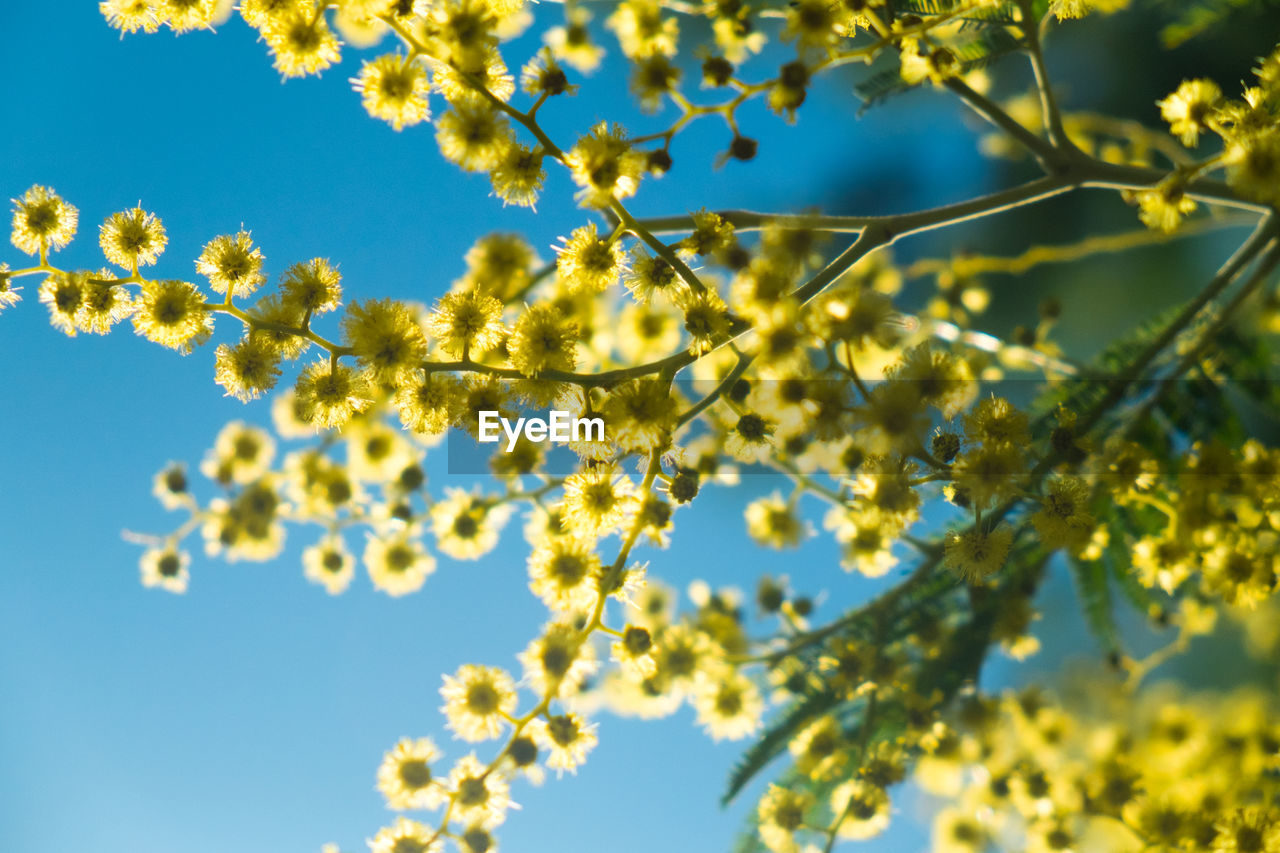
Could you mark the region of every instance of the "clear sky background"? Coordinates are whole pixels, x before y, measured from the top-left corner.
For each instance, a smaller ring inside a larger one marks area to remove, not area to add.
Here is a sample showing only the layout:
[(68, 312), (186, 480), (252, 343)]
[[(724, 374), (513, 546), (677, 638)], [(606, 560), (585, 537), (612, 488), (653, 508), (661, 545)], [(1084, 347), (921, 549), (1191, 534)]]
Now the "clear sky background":
[[(329, 840), (355, 851), (390, 817), (374, 787), (375, 766), (400, 735), (431, 735), (456, 757), (438, 711), (440, 675), (467, 661), (510, 666), (546, 616), (526, 589), (523, 543), (514, 524), (499, 550), (476, 564), (442, 561), (420, 594), (392, 601), (361, 579), (335, 599), (303, 580), (298, 555), (311, 534), (294, 530), (284, 556), (270, 564), (227, 564), (196, 554), (187, 596), (142, 589), (136, 566), (139, 549), (122, 541), (121, 529), (164, 531), (175, 523), (150, 496), (150, 477), (170, 459), (196, 463), (226, 420), (268, 421), (266, 404), (241, 405), (214, 386), (211, 345), (183, 358), (134, 336), (126, 323), (111, 336), (68, 339), (51, 327), (28, 279), (25, 301), (0, 319), (0, 850), (39, 853), (91, 850), (97, 853), (312, 853)], [(97, 223), (136, 202), (162, 216), (171, 240), (158, 275), (190, 278), (202, 243), (244, 225), (261, 245), (273, 277), (292, 262), (323, 254), (342, 266), (348, 300), (380, 295), (432, 301), (463, 271), (461, 255), (477, 236), (497, 228), (525, 231), (548, 259), (553, 238), (584, 222), (564, 177), (553, 173), (538, 213), (500, 207), (483, 176), (465, 176), (442, 161), (427, 127), (396, 133), (365, 115), (347, 81), (359, 67), (354, 55), (323, 77), (282, 84), (253, 33), (235, 19), (218, 34), (117, 37), (87, 0), (0, 4), (0, 197), (16, 197), (34, 183), (51, 185), (81, 209), (81, 237), (60, 259), (71, 266), (97, 266)], [(793, 128), (755, 106), (742, 111), (743, 131), (762, 140), (756, 162), (708, 168), (729, 137), (717, 119), (700, 122), (676, 141), (674, 173), (646, 184), (633, 208), (642, 214), (672, 213), (706, 206), (790, 210), (821, 202), (835, 212), (891, 212), (958, 198), (992, 182), (953, 103), (927, 93), (858, 118), (847, 77), (819, 84)], [(498, 832), (505, 849), (519, 853), (728, 849), (752, 800), (721, 812), (717, 800), (740, 744), (711, 744), (686, 710), (660, 724), (601, 718), (599, 746), (577, 776), (514, 792), (522, 806)], [(750, 587), (761, 572), (790, 573), (806, 591), (832, 590), (823, 614), (884, 587), (840, 573), (833, 544), (823, 541), (796, 555), (766, 553), (743, 542), (742, 506), (771, 483), (755, 481), (743, 489), (710, 497), (680, 516), (673, 548), (649, 556), (653, 573), (681, 589), (695, 577)], [(560, 140), (613, 112), (626, 87), (611, 64), (572, 105), (551, 104), (544, 112)], [(918, 849), (923, 839), (908, 800), (884, 849)], [(661, 115), (628, 122), (636, 134), (666, 126)], [(433, 487), (472, 484), (433, 467)], [(527, 39), (506, 55), (517, 66), (533, 48)], [(21, 256), (6, 246), (0, 256), (20, 266)]]

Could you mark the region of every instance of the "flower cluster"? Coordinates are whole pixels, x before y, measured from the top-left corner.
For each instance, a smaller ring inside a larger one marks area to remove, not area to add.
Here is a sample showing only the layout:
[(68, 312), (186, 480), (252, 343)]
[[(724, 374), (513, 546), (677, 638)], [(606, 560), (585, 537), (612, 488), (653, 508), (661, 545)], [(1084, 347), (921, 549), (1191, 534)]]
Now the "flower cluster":
[[(80, 212), (50, 188), (36, 185), (14, 201), (11, 244), (35, 259), (27, 268), (0, 267), (0, 310), (19, 301), (17, 281), (34, 275), (54, 328), (104, 335), (126, 320), (147, 340), (188, 355), (230, 321), (241, 334), (213, 348), (214, 382), (244, 403), (271, 395), (272, 428), (228, 423), (199, 467), (215, 498), (173, 463), (154, 478), (157, 499), (186, 517), (169, 535), (139, 535), (143, 584), (182, 593), (192, 581), (186, 539), (198, 535), (208, 556), (259, 561), (278, 557), (291, 528), (315, 531), (302, 556), (304, 577), (334, 595), (349, 589), (360, 565), (375, 589), (392, 597), (416, 593), (435, 571), (489, 554), (520, 511), (527, 554), (523, 584), (546, 608), (546, 623), (517, 656), (518, 670), (469, 663), (443, 679), (441, 712), (459, 748), (414, 736), (393, 743), (376, 772), (377, 788), (399, 816), (369, 841), (374, 853), (490, 852), (522, 782), (577, 769), (597, 744), (597, 712), (660, 718), (687, 704), (712, 739), (756, 740), (730, 787), (734, 795), (769, 761), (786, 753), (791, 762), (757, 807), (758, 843), (777, 853), (879, 835), (891, 822), (891, 790), (912, 770), (926, 789), (959, 799), (938, 817), (939, 851), (978, 851), (1011, 836), (1019, 849), (1068, 850), (1096, 826), (1127, 832), (1151, 849), (1275, 850), (1280, 842), (1273, 802), (1277, 735), (1264, 700), (1237, 696), (1238, 719), (1217, 699), (1117, 699), (1104, 724), (1026, 692), (997, 700), (972, 689), (989, 650), (1034, 654), (1035, 596), (1050, 569), (1064, 561), (1077, 573), (1083, 605), (1116, 667), (1135, 685), (1162, 659), (1123, 655), (1104, 598), (1122, 587), (1153, 626), (1179, 628), (1168, 657), (1211, 630), (1221, 608), (1268, 606), (1278, 584), (1280, 451), (1197, 419), (1185, 377), (1229, 371), (1214, 353), (1260, 298), (1277, 263), (1280, 53), (1265, 59), (1239, 102), (1205, 79), (1186, 82), (1159, 106), (1175, 137), (1058, 108), (1039, 42), (1054, 20), (1123, 7), (1125, 2), (894, 2), (802, 0), (771, 10), (729, 0), (701, 4), (622, 0), (602, 23), (627, 61), (642, 112), (673, 104), (680, 114), (665, 130), (633, 137), (611, 118), (558, 145), (538, 119), (552, 99), (572, 96), (606, 49), (585, 5), (570, 2), (515, 78), (501, 52), (534, 18), (519, 0), (242, 0), (238, 13), (262, 37), (284, 77), (317, 74), (340, 62), (343, 47), (399, 46), (365, 61), (351, 82), (369, 114), (399, 131), (430, 122), (442, 157), (464, 171), (486, 173), (503, 204), (538, 203), (547, 167), (565, 169), (582, 222), (543, 260), (520, 234), (489, 233), (465, 253), (465, 271), (433, 305), (369, 296), (346, 300), (339, 265), (323, 256), (273, 268), (249, 231), (213, 236), (201, 250), (191, 279), (149, 277), (168, 244), (161, 218), (139, 206), (108, 215), (99, 228), (102, 269), (63, 269), (50, 259), (74, 241)], [(890, 69), (869, 83), (868, 99), (925, 82), (955, 94), (1000, 131), (988, 152), (1030, 154), (1044, 175), (978, 199), (884, 217), (702, 210), (642, 220), (626, 204), (675, 167), (670, 146), (689, 121), (716, 114), (732, 133), (724, 159), (751, 160), (758, 144), (740, 132), (737, 108), (755, 97), (789, 120), (823, 71), (883, 58)], [(1052, 300), (1006, 340), (974, 328), (990, 297), (981, 277), (1143, 244), (1145, 232), (998, 258), (971, 253), (899, 266), (888, 248), (898, 240), (1014, 209), (1090, 184), (1126, 192), (1161, 239), (1200, 203), (1237, 207), (1259, 217), (1255, 232), (1192, 302), (1086, 367), (1066, 360), (1051, 335), (1063, 306)], [(743, 467), (770, 471), (785, 485), (743, 506), (745, 534), (766, 549), (793, 549), (818, 533), (809, 519), (818, 508), (845, 570), (871, 580), (911, 567), (868, 602), (818, 625), (819, 598), (794, 592), (787, 577), (762, 577), (753, 595), (692, 583), (687, 607), (632, 554), (667, 546), (683, 509), (710, 488), (733, 487)], [(551, 407), (604, 420), (604, 438), (571, 442), (569, 470), (556, 470), (545, 447), (524, 439), (490, 460), (493, 489), (431, 488), (426, 457), (443, 440), (477, 436), (479, 414)], [(101, 12), (121, 32), (209, 29), (231, 11), (219, 0), (104, 0)], [(1037, 75), (1035, 98), (995, 104), (983, 68), (1002, 51), (1025, 54)], [(701, 84), (725, 99), (699, 105), (681, 89), (689, 55), (701, 57)], [(1051, 383), (1033, 403), (994, 386), (1013, 373)], [(1221, 152), (1196, 162), (1183, 149), (1214, 134)], [(750, 83), (744, 65), (777, 60), (777, 74)], [(937, 285), (922, 297), (910, 283), (923, 277)]]
[(1190, 693), (1168, 682), (1148, 690), (1135, 701), (1112, 685), (1095, 681), (1076, 685), (1075, 696), (1066, 704), (1039, 690), (967, 698), (952, 725), (938, 723), (925, 739), (926, 749), (914, 776), (920, 787), (951, 802), (935, 817), (933, 849), (941, 853), (971, 853), (991, 849), (1054, 851), (1083, 849), (1150, 850), (1274, 851), (1280, 848), (1280, 817), (1275, 808), (1278, 736), (1273, 696), (1257, 688), (1242, 688), (1226, 693)]

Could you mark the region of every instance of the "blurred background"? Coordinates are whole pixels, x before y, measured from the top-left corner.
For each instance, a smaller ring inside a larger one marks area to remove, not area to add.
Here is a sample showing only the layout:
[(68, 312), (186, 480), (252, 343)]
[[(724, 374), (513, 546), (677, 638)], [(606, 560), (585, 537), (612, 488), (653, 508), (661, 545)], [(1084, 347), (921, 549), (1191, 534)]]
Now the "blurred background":
[[(150, 497), (150, 477), (171, 459), (195, 465), (228, 419), (268, 424), (268, 406), (225, 399), (213, 383), (212, 345), (183, 358), (119, 329), (111, 336), (68, 339), (51, 327), (28, 278), (24, 302), (0, 316), (4, 374), (0, 410), (0, 850), (39, 853), (84, 849), (105, 853), (316, 851), (327, 841), (355, 851), (390, 817), (373, 785), (381, 754), (403, 735), (435, 737), (452, 759), (467, 751), (449, 740), (438, 710), (440, 676), (467, 661), (516, 668), (515, 655), (536, 632), (546, 612), (525, 588), (524, 545), (513, 523), (498, 550), (477, 563), (441, 562), (421, 593), (393, 601), (361, 581), (337, 599), (303, 580), (298, 556), (312, 534), (295, 528), (282, 558), (267, 564), (228, 564), (196, 554), (188, 595), (176, 597), (139, 585), (136, 547), (121, 540), (122, 529), (165, 532), (178, 524)], [(554, 239), (586, 221), (564, 176), (552, 171), (538, 213), (500, 206), (483, 176), (466, 176), (440, 159), (428, 127), (398, 133), (366, 116), (348, 82), (359, 67), (356, 51), (324, 76), (282, 84), (254, 33), (235, 18), (214, 34), (118, 37), (87, 2), (0, 3), (1, 195), (15, 198), (35, 182), (52, 186), (81, 210), (80, 238), (59, 258), (63, 266), (98, 266), (97, 223), (138, 202), (163, 218), (170, 240), (157, 275), (189, 278), (203, 242), (244, 226), (263, 249), (272, 278), (294, 261), (325, 255), (342, 268), (347, 300), (385, 295), (431, 302), (463, 271), (462, 254), (479, 235), (494, 229), (521, 231), (549, 260)], [(852, 89), (863, 69), (822, 77), (792, 127), (753, 103), (739, 114), (743, 132), (761, 141), (756, 160), (711, 168), (730, 136), (719, 120), (698, 121), (675, 140), (673, 171), (644, 185), (632, 209), (644, 216), (708, 207), (888, 214), (959, 199), (1022, 179), (1033, 167), (984, 159), (975, 150), (982, 128), (953, 98), (924, 89), (860, 114)], [(660, 723), (600, 718), (600, 744), (577, 777), (516, 788), (519, 810), (498, 831), (505, 849), (522, 852), (728, 850), (759, 788), (724, 810), (717, 801), (740, 744), (714, 744), (699, 732), (688, 709)], [(1241, 16), (1171, 52), (1160, 49), (1158, 12), (1138, 11), (1062, 27), (1049, 41), (1050, 63), (1068, 104), (1157, 124), (1156, 102), (1187, 76), (1212, 76), (1231, 95), (1280, 29), (1274, 8)], [(1035, 321), (1039, 301), (1056, 292), (1067, 305), (1056, 335), (1069, 356), (1085, 358), (1106, 339), (1191, 292), (1242, 235), (1228, 231), (1117, 257), (990, 282), (993, 304), (978, 326), (999, 335)], [(651, 573), (681, 590), (694, 578), (750, 590), (761, 573), (788, 574), (800, 592), (827, 593), (816, 614), (824, 619), (890, 585), (841, 573), (835, 544), (819, 536), (798, 553), (766, 553), (744, 541), (742, 509), (751, 498), (778, 485), (761, 476), (732, 491), (712, 492), (680, 514), (672, 548), (647, 554)], [(903, 260), (971, 248), (1000, 254), (1136, 224), (1135, 212), (1110, 193), (1080, 192), (1010, 218), (988, 220), (895, 250)], [(626, 85), (615, 42), (607, 60), (574, 101), (550, 104), (542, 114), (553, 137), (566, 140), (617, 111)], [(1047, 649), (1028, 664), (993, 661), (983, 679), (993, 685), (1054, 668), (1070, 654), (1097, 654), (1066, 606), (1040, 622)], [(865, 848), (912, 851), (928, 843), (924, 807), (904, 796), (889, 834)], [(504, 50), (510, 65), (521, 64), (562, 10), (540, 5), (531, 33)], [(1026, 70), (1016, 58), (994, 66), (999, 94), (1026, 89)], [(664, 129), (672, 115), (627, 115), (635, 134)], [(475, 484), (432, 464), (432, 489)], [(926, 304), (934, 286), (922, 279), (904, 297), (905, 306)], [(774, 73), (777, 55), (747, 65), (752, 80)], [(1044, 596), (1071, 595), (1068, 580), (1048, 584)]]

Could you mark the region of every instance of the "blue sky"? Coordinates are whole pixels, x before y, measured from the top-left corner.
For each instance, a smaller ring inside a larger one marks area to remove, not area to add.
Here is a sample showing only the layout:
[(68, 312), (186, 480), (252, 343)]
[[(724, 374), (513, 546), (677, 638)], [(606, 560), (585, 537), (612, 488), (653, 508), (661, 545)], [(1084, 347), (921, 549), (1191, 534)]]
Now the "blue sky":
[[(440, 674), (472, 661), (509, 666), (545, 617), (524, 584), (523, 546), (516, 534), (478, 564), (442, 563), (419, 595), (392, 601), (361, 583), (334, 599), (303, 580), (297, 554), (309, 535), (295, 535), (280, 560), (264, 565), (223, 563), (196, 555), (190, 593), (179, 598), (140, 587), (136, 547), (121, 541), (121, 529), (164, 530), (171, 522), (150, 496), (150, 477), (170, 459), (197, 462), (224, 421), (267, 421), (266, 405), (242, 406), (213, 386), (211, 347), (182, 358), (120, 329), (111, 336), (68, 339), (50, 327), (29, 280), (25, 302), (0, 316), (4, 377), (0, 425), (0, 850), (46, 853), (83, 849), (106, 853), (314, 852), (327, 840), (357, 851), (388, 817), (372, 784), (382, 752), (404, 734), (448, 740), (438, 711)], [(548, 258), (553, 238), (584, 222), (561, 175), (553, 175), (537, 214), (500, 207), (482, 177), (467, 177), (442, 162), (426, 128), (399, 133), (366, 117), (347, 81), (358, 66), (353, 57), (322, 78), (282, 83), (250, 30), (234, 20), (218, 34), (118, 38), (87, 1), (0, 4), (0, 110), (0, 196), (13, 198), (35, 183), (50, 184), (82, 210), (81, 236), (61, 260), (71, 266), (97, 265), (96, 226), (107, 214), (139, 203), (162, 216), (171, 240), (160, 273), (188, 277), (203, 242), (244, 225), (262, 246), (273, 276), (292, 262), (323, 254), (342, 266), (349, 299), (384, 295), (430, 301), (462, 272), (461, 255), (478, 235), (497, 228), (525, 231)], [(833, 209), (889, 212), (960, 197), (986, 178), (952, 106), (929, 94), (857, 119), (846, 79), (819, 85), (793, 128), (754, 106), (741, 114), (744, 131), (762, 140), (759, 159), (711, 172), (710, 160), (729, 141), (723, 126), (706, 119), (676, 141), (676, 172), (645, 187), (633, 208), (640, 214), (672, 213), (704, 206), (792, 210), (825, 200)], [(505, 849), (525, 852), (724, 850), (741, 826), (746, 803), (721, 812), (715, 804), (738, 745), (710, 743), (685, 711), (661, 724), (602, 718), (600, 745), (579, 775), (515, 794), (522, 807), (500, 830)], [(800, 573), (795, 556), (764, 553), (742, 542), (741, 510), (759, 484), (702, 501), (681, 520), (685, 534), (710, 529), (718, 547), (709, 554), (704, 535), (679, 536), (669, 552), (649, 554), (654, 574), (681, 588), (695, 577), (750, 587), (761, 571)], [(624, 87), (611, 65), (573, 104), (544, 111), (562, 140), (610, 112)], [(805, 580), (845, 603), (879, 587), (838, 572), (830, 542), (804, 551), (805, 562), (832, 567)], [(831, 200), (827, 177), (874, 190)], [(471, 484), (435, 466), (434, 487)], [(628, 122), (637, 134), (664, 126), (660, 116)], [(919, 846), (919, 833), (906, 831), (897, 842)], [(908, 803), (896, 821), (913, 823)]]

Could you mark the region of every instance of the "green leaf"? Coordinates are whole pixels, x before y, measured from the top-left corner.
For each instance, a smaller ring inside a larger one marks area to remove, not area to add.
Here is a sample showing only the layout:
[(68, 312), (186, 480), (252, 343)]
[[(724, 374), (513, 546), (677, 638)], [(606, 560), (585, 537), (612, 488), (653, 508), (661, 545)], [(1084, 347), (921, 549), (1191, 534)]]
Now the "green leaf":
[[(1002, 4), (970, 9), (954, 16), (953, 19), (968, 23), (980, 22), (989, 23), (1012, 24), (1018, 23), (1018, 8), (1015, 2), (1007, 2)], [(969, 4), (969, 0), (900, 0), (894, 7), (895, 13), (906, 13), (924, 16), (946, 15)]]
[(1112, 534), (1112, 541), (1106, 552), (1106, 563), (1111, 576), (1121, 592), (1133, 607), (1145, 617), (1149, 616), (1153, 607), (1165, 608), (1153, 591), (1143, 586), (1139, 581), (1127, 549), (1126, 539), (1113, 529)]
[(1102, 560), (1084, 560), (1074, 557), (1068, 557), (1078, 588), (1078, 593), (1090, 631), (1102, 646), (1108, 654), (1119, 651), (1119, 639), (1113, 611), (1111, 593), (1106, 565)]
[(1126, 334), (1109, 344), (1078, 377), (1055, 385), (1037, 400), (1034, 408), (1040, 419), (1050, 415), (1061, 405), (1070, 411), (1079, 413), (1092, 407), (1104, 397), (1112, 381), (1133, 381), (1136, 385), (1143, 377), (1126, 376), (1126, 372), (1138, 356), (1172, 324), (1185, 307), (1183, 302), (1139, 324)]
[(1177, 17), (1163, 28), (1160, 34), (1163, 45), (1171, 50), (1214, 29), (1225, 27), (1231, 24), (1238, 25), (1244, 22), (1231, 20), (1244, 13), (1258, 13), (1280, 7), (1276, 0), (1199, 0), (1195, 3), (1184, 0), (1166, 0), (1161, 4), (1174, 10)]
[(783, 717), (768, 727), (762, 736), (741, 757), (731, 773), (727, 788), (721, 799), (722, 805), (727, 804), (773, 759), (785, 750), (793, 737), (811, 721), (837, 705), (840, 699), (835, 691), (824, 691), (811, 694), (797, 701)]
[[(966, 73), (983, 68), (1006, 55), (1020, 49), (1022, 45), (1021, 39), (1000, 23), (984, 22), (976, 37), (964, 42), (947, 46), (955, 56), (960, 73)], [(863, 101), (862, 112), (889, 98), (920, 86), (921, 82), (909, 83), (903, 79), (896, 61), (891, 67), (880, 71), (855, 87), (855, 93)]]

